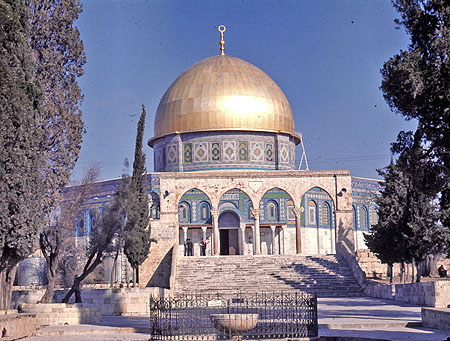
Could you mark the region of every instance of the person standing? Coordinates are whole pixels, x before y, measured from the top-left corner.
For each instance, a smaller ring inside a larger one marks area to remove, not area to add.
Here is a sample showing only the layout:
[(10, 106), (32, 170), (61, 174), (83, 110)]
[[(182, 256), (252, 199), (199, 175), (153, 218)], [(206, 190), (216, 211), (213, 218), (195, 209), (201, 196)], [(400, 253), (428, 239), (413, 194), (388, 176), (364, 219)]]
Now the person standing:
[(193, 244), (190, 238), (188, 238), (187, 241), (187, 246), (188, 256), (193, 256)]
[(188, 254), (188, 242), (189, 238), (185, 240), (184, 243), (184, 256), (187, 256)]
[(203, 239), (202, 238), (200, 245), (200, 256), (206, 256), (206, 247), (207, 245), (205, 240)]

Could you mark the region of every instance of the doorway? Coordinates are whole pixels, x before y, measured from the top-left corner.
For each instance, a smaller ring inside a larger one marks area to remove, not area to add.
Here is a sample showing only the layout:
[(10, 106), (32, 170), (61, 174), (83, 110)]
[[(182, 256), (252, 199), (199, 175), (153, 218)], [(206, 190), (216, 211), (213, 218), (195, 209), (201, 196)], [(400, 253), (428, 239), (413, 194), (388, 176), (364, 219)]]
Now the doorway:
[(239, 255), (239, 248), (238, 231), (240, 218), (235, 213), (230, 211), (226, 211), (219, 216), (219, 227), (220, 249), (220, 255)]

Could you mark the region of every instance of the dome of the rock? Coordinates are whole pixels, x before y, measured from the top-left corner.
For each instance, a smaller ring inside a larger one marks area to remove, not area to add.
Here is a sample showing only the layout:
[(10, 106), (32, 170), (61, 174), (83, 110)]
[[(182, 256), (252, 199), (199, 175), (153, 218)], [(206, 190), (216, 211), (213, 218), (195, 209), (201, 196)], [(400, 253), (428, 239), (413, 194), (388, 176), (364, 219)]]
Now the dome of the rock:
[(157, 110), (154, 126), (155, 137), (151, 139), (150, 144), (155, 140), (163, 136), (176, 133), (215, 131), (259, 131), (283, 133), (293, 136), (296, 140), (293, 115), (288, 101), (279, 87), (268, 75), (253, 65), (239, 58), (222, 55), (218, 55), (202, 60), (185, 71), (174, 81), (162, 97)]

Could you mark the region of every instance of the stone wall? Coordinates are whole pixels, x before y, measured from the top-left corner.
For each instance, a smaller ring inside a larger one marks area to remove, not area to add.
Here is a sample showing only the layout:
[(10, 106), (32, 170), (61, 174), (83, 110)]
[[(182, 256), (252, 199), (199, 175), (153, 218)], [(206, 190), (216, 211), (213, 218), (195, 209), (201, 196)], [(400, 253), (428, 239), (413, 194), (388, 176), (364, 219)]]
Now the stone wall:
[[(113, 288), (109, 289), (82, 289), (81, 292), (82, 301), (84, 306), (95, 306), (100, 308), (101, 315), (141, 315), (149, 313), (149, 300), (150, 296), (164, 296), (168, 295), (169, 291), (162, 288)], [(44, 289), (36, 290), (32, 289), (26, 290), (13, 290), (12, 301), (12, 308), (17, 308), (20, 304), (35, 303), (43, 296)], [(60, 302), (68, 290), (55, 290), (52, 302)], [(73, 295), (69, 303), (73, 303), (74, 299)]]
[(1, 340), (15, 340), (23, 338), (29, 336), (41, 327), (40, 322), (37, 318), (36, 314), (24, 313), (17, 313), (17, 311), (0, 311), (0, 330), (2, 333)]
[(393, 300), (395, 296), (395, 286), (390, 284), (380, 284), (368, 283), (364, 289), (364, 293), (368, 296), (377, 298)]
[(399, 284), (395, 285), (395, 300), (408, 303), (433, 307), (446, 307), (450, 305), (450, 281), (434, 281), (432, 282), (413, 283), (405, 284)]
[(172, 253), (172, 249), (176, 239), (176, 230), (179, 226), (168, 225), (156, 220), (151, 220), (151, 237), (157, 241), (151, 244), (149, 255), (144, 262), (139, 268), (139, 282), (146, 286), (169, 288), (170, 268)]
[(361, 268), (354, 255), (344, 242), (337, 243), (336, 251), (338, 256), (342, 257), (346, 262), (350, 268), (359, 285), (364, 289), (364, 293), (368, 296), (378, 298), (394, 300), (402, 302), (433, 307), (445, 307), (450, 306), (450, 281), (440, 280), (428, 282), (391, 285), (389, 284), (379, 284), (367, 281), (366, 274)]
[(101, 316), (101, 311), (100, 306), (77, 304), (51, 303), (45, 304), (36, 304), (25, 303), (19, 304), (18, 308), (19, 312), (36, 314), (39, 325), (43, 326), (64, 325), (75, 325), (84, 323), (93, 324), (100, 322)]
[(450, 309), (442, 308), (422, 308), (421, 312), (422, 318), (423, 327), (430, 328), (445, 330), (450, 331)]

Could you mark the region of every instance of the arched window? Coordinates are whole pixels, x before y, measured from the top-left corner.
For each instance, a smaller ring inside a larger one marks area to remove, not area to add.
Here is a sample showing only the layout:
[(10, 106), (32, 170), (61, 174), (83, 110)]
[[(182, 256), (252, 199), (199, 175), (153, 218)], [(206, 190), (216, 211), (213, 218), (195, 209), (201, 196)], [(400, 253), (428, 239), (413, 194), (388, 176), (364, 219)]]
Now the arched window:
[(268, 220), (278, 220), (277, 217), (277, 205), (273, 202), (269, 202), (266, 207), (267, 211), (266, 216)]
[(357, 212), (355, 206), (352, 206), (353, 216), (353, 226), (356, 231), (358, 229), (357, 218)]
[(200, 218), (202, 222), (206, 222), (210, 217), (210, 208), (208, 204), (206, 203), (201, 203), (200, 208)]
[(310, 200), (308, 206), (308, 211), (309, 221), (310, 225), (316, 225), (316, 214), (317, 210), (316, 208), (316, 204), (314, 200)]
[(86, 236), (90, 236), (91, 235), (92, 221), (92, 215), (90, 210), (86, 210), (85, 214), (86, 224)]
[(182, 223), (189, 223), (190, 221), (190, 216), (189, 207), (186, 203), (182, 203), (179, 207), (179, 221)]
[(321, 213), (321, 225), (328, 226), (329, 226), (330, 222), (330, 209), (328, 204), (327, 203), (323, 203)]
[(361, 229), (366, 228), (368, 228), (368, 212), (366, 207), (365, 206), (361, 206), (359, 210), (359, 225)]
[(371, 211), (371, 226), (373, 226), (377, 224), (378, 222), (378, 212), (376, 207), (373, 207)]

